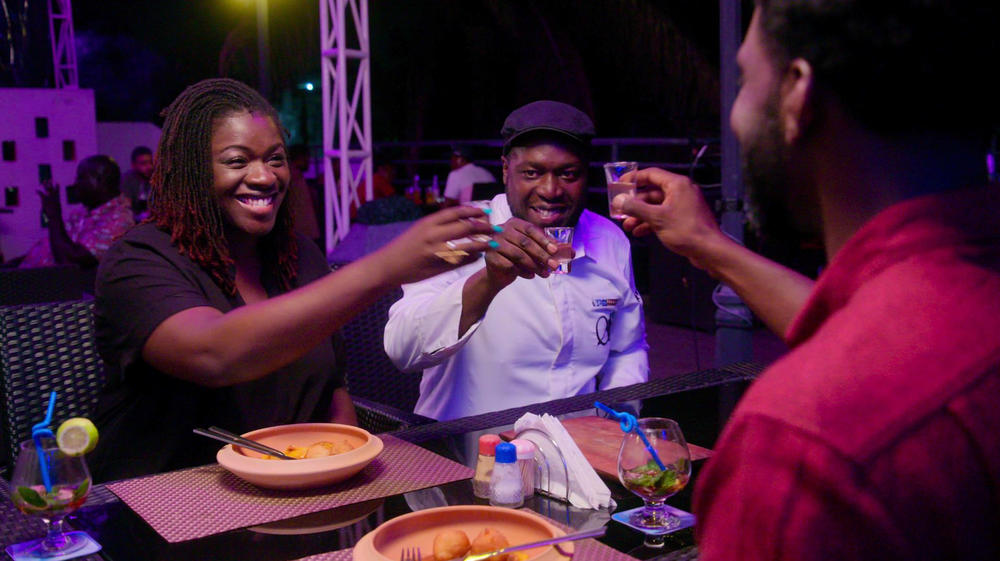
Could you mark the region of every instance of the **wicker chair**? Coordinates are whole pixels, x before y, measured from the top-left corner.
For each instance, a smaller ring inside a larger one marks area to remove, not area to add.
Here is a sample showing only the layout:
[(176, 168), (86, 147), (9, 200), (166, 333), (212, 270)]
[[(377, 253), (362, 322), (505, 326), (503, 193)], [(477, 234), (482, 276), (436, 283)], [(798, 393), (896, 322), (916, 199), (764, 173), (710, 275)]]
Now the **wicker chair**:
[[(385, 353), (383, 340), (389, 307), (403, 295), (399, 288), (380, 298), (343, 327), (342, 332), (346, 347), (346, 376), (348, 389), (352, 396), (387, 405), (404, 412), (413, 410), (419, 395), (420, 373), (403, 373), (396, 368)], [(426, 419), (419, 416), (413, 420)]]
[(0, 409), (3, 442), (0, 463), (7, 464), (15, 457), (18, 442), (30, 438), (32, 425), (42, 420), (50, 391), (58, 391), (58, 397), (54, 419), (61, 420), (76, 416), (88, 416), (93, 410), (104, 381), (104, 367), (93, 341), (92, 301), (74, 301), (55, 303), (0, 307), (0, 394), (2, 398)]
[(92, 292), (95, 269), (84, 270), (75, 265), (57, 265), (59, 266), (19, 269), (0, 269), (0, 306), (7, 306), (48, 302), (62, 302), (82, 299), (85, 291)]

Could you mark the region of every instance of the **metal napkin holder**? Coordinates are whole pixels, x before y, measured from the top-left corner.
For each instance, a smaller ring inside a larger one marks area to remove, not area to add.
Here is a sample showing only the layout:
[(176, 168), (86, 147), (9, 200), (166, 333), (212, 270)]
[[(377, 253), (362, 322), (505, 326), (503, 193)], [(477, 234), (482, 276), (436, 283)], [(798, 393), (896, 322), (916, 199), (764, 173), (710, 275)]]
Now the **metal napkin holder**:
[[(555, 451), (563, 468), (565, 496), (558, 496), (552, 492), (552, 465), (542, 446), (530, 438), (525, 438), (536, 444), (535, 462), (536, 466), (536, 477), (535, 492), (554, 499), (570, 504), (570, 486), (568, 465), (561, 449), (552, 437), (546, 431), (536, 428), (527, 428), (517, 432), (514, 438), (518, 439), (530, 435), (536, 435), (549, 443)], [(540, 486), (541, 479), (538, 475), (544, 465), (545, 479), (545, 487)]]

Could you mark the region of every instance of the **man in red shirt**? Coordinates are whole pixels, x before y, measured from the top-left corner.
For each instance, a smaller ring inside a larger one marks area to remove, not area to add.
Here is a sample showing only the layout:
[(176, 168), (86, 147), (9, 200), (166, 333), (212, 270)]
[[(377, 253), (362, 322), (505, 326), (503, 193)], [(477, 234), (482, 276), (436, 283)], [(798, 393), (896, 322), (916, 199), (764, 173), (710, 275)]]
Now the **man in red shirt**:
[(830, 264), (815, 283), (732, 242), (718, 229), (696, 186), (685, 178), (652, 168), (634, 175), (644, 194), (625, 205), (627, 229), (652, 232), (666, 245), (733, 287), (771, 328), (784, 335), (792, 350), (763, 374), (739, 404), (699, 479), (695, 495), (700, 559), (1000, 559), (1000, 193), (1000, 186), (986, 184), (985, 156), (988, 136), (1000, 119), (988, 71), (1000, 55), (994, 26), (1000, 19), (999, 3), (968, 0), (888, 0), (884, 2), (795, 0), (759, 0), (738, 59), (743, 81), (729, 121), (743, 148), (752, 220), (762, 228), (785, 233), (820, 233)]

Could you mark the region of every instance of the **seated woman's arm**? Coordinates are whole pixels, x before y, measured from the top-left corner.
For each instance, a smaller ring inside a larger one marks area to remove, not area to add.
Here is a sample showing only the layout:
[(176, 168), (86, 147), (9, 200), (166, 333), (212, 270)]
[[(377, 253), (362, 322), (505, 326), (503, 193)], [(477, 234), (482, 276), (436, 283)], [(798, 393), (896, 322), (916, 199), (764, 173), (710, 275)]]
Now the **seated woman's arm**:
[[(200, 306), (185, 309), (167, 318), (154, 329), (142, 347), (142, 358), (156, 369), (175, 377), (209, 387), (222, 387), (260, 378), (299, 358), (327, 338), (386, 291), (400, 284), (426, 278), (456, 267), (435, 255), (447, 241), (492, 231), (481, 210), (468, 207), (455, 207), (424, 218), (382, 249), (307, 285), (288, 293), (224, 313), (214, 307)], [(484, 242), (470, 242), (467, 248), (470, 252), (469, 261), (489, 246)]]

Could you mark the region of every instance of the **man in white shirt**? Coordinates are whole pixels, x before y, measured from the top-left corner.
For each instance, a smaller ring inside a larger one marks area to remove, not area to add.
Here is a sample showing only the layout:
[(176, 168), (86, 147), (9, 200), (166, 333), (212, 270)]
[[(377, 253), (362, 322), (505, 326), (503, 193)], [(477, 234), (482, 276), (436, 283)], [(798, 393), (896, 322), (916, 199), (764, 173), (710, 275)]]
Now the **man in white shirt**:
[[(513, 111), (504, 124), (503, 180), (507, 191), (491, 200), (490, 222), (494, 224), (493, 249), (477, 262), (422, 282), (403, 286), (404, 296), (391, 308), (385, 332), (385, 351), (401, 370), (424, 370), (416, 413), (442, 420), (477, 414), (642, 382), (648, 379), (648, 361), (641, 301), (635, 288), (628, 238), (612, 221), (584, 209), (588, 152), (594, 129), (589, 117), (569, 105), (541, 100)], [(558, 264), (552, 257), (556, 247), (542, 229), (549, 226), (575, 226), (571, 272), (563, 275), (549, 274)]]
[(454, 206), (460, 203), (468, 203), (472, 198), (473, 187), (477, 183), (496, 183), (495, 177), (487, 170), (477, 165), (472, 162), (469, 149), (463, 146), (454, 146), (452, 150), (450, 161), (451, 170), (447, 178), (444, 193), (445, 201), (444, 206)]

